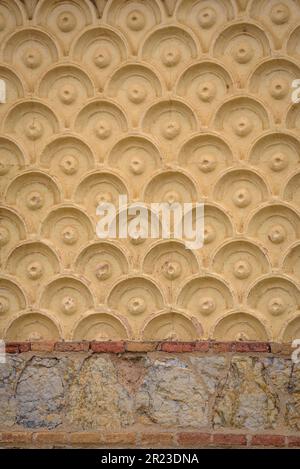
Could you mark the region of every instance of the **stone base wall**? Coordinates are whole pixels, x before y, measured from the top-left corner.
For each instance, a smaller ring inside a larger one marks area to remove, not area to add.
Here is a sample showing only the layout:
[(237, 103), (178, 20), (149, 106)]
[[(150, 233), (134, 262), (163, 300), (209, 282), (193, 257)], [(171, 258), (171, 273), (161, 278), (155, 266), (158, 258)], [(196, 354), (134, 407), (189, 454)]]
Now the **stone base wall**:
[(251, 342), (226, 343), (210, 342), (180, 343), (89, 342), (71, 343), (62, 342), (58, 343), (15, 343), (7, 344), (6, 364), (0, 364), (0, 439), (2, 447), (54, 447), (58, 446), (97, 447), (197, 447), (248, 446), (291, 447), (300, 446), (300, 365), (292, 364), (290, 347), (285, 345)]

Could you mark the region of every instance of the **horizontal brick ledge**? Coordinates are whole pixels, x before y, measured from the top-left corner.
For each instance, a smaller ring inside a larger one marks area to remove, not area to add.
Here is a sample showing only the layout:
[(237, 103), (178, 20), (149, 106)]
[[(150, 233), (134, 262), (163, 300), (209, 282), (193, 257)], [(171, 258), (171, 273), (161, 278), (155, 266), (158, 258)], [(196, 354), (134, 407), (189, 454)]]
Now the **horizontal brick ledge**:
[(281, 435), (271, 435), (259, 434), (257, 435), (253, 435), (251, 439), (251, 445), (254, 446), (275, 447), (284, 447), (285, 445), (285, 436)]
[(218, 354), (227, 353), (269, 353), (286, 355), (292, 351), (290, 344), (280, 344), (268, 342), (254, 341), (246, 341), (244, 342), (203, 340), (186, 342), (176, 341), (124, 341), (63, 341), (9, 342), (6, 343), (6, 352), (13, 354), (28, 352), (86, 352), (90, 351), (94, 353), (123, 353), (127, 352), (136, 353), (146, 353), (156, 351), (171, 353), (177, 353), (196, 352), (205, 353), (210, 352)]

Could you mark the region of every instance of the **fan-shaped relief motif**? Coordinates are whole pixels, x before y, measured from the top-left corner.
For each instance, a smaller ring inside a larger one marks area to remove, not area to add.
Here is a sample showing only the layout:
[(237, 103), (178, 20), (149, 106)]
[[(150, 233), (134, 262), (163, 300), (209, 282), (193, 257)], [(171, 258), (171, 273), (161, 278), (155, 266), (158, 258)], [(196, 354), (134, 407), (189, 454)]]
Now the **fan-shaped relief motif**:
[(52, 281), (44, 287), (40, 300), (40, 308), (48, 311), (55, 315), (55, 317), (59, 319), (59, 324), (74, 324), (75, 319), (79, 317), (81, 314), (94, 307), (93, 297), (90, 291), (84, 282), (74, 277), (64, 276)]
[(88, 99), (94, 97), (94, 86), (89, 76), (79, 67), (72, 65), (58, 65), (48, 71), (42, 78), (38, 85), (38, 95), (41, 98), (57, 111), (61, 119), (64, 123), (65, 127), (69, 127), (73, 116), (81, 109)]
[(299, 214), (291, 208), (280, 204), (272, 204), (259, 209), (252, 215), (248, 225), (247, 234), (251, 237), (257, 238), (267, 249), (271, 261), (274, 267), (278, 267), (282, 256), (282, 252), (286, 250), (290, 245), (300, 237), (300, 221)]
[(133, 63), (124, 65), (117, 69), (110, 78), (106, 88), (107, 95), (120, 102), (126, 111), (134, 127), (138, 126), (142, 112), (154, 101), (162, 96), (162, 86), (156, 72), (148, 66)]
[(118, 318), (114, 315), (105, 313), (96, 313), (92, 312), (78, 322), (74, 330), (72, 337), (73, 340), (94, 340), (103, 341), (127, 339), (130, 334), (130, 330), (127, 324), (126, 325)]
[(295, 315), (297, 316), (292, 319), (286, 324), (284, 324), (284, 326), (278, 339), (284, 343), (288, 343), (292, 342), (296, 339), (299, 339), (300, 335), (300, 319), (299, 315)]
[(252, 69), (254, 64), (264, 57), (265, 57), (270, 55), (270, 46), (268, 38), (262, 28), (250, 23), (237, 23), (239, 24), (230, 25), (219, 34), (215, 42), (213, 49), (214, 56), (218, 58), (234, 72), (235, 80), (240, 88), (244, 88), (248, 77)]
[(7, 323), (8, 319), (13, 315), (23, 310), (27, 307), (27, 300), (23, 290), (13, 281), (4, 277), (0, 279), (0, 323), (2, 328), (2, 323)]
[(153, 64), (162, 71), (166, 85), (169, 90), (171, 89), (180, 73), (191, 61), (196, 59), (199, 54), (197, 46), (197, 41), (190, 29), (183, 27), (179, 28), (179, 27), (171, 25), (167, 27), (161, 27), (148, 35), (145, 40), (141, 48), (141, 54), (144, 60)]
[(46, 141), (59, 131), (60, 124), (54, 112), (47, 106), (43, 103), (36, 100), (30, 100), (18, 104), (11, 108), (6, 117), (3, 124), (3, 130), (13, 138), (14, 138), (24, 146), (29, 154), (32, 162), (35, 162), (37, 155), (44, 145)]
[(268, 200), (268, 196), (269, 192), (262, 178), (256, 172), (246, 169), (237, 169), (226, 172), (217, 182), (214, 189), (214, 199), (230, 210), (231, 215), (234, 216), (237, 228), (239, 232), (244, 231), (245, 218), (249, 212), (263, 202)]
[(148, 2), (140, 2), (136, 0), (113, 0), (110, 6), (106, 13), (106, 21), (117, 29), (122, 31), (125, 35), (130, 45), (131, 49), (134, 54), (137, 54), (138, 47), (147, 32), (160, 23), (162, 14), (159, 3), (155, 0)]
[(289, 202), (294, 205), (296, 209), (299, 209), (300, 203), (300, 173), (298, 172), (292, 176), (287, 182), (284, 188), (283, 195), (284, 200), (288, 201)]
[(231, 313), (228, 313), (217, 321), (215, 325), (212, 327), (211, 336), (214, 340), (236, 341), (265, 341), (270, 339), (267, 328), (268, 324), (256, 315), (244, 312), (235, 312)]
[(13, 178), (18, 172), (24, 169), (26, 161), (26, 157), (23, 151), (15, 142), (9, 139), (4, 137), (0, 137), (0, 196), (3, 197), (4, 191), (8, 184), (9, 180)]
[(67, 135), (54, 138), (43, 150), (40, 155), (39, 160), (41, 167), (48, 171), (60, 180), (64, 181), (62, 188), (65, 199), (70, 199), (74, 192), (74, 191), (83, 175), (94, 168), (95, 164), (94, 157), (91, 148), (81, 139), (78, 136)]
[(128, 190), (123, 181), (116, 175), (110, 172), (104, 170), (93, 172), (82, 179), (76, 190), (74, 198), (77, 203), (84, 207), (91, 217), (96, 221), (96, 210), (99, 204), (104, 203), (111, 203), (118, 207), (119, 199), (119, 195), (128, 195)]
[(258, 138), (258, 139), (250, 150), (249, 161), (252, 165), (260, 168), (260, 169), (267, 179), (272, 191), (275, 195), (279, 195), (282, 191), (282, 182), (287, 176), (292, 171), (300, 164), (300, 142), (292, 134), (273, 132)]
[(223, 102), (226, 96), (233, 91), (233, 80), (227, 71), (218, 63), (211, 61), (204, 61), (193, 65), (183, 72), (179, 79), (176, 87), (177, 95), (188, 100), (195, 108), (202, 122), (207, 126), (210, 120), (212, 113), (216, 106)]
[(198, 129), (197, 120), (193, 111), (184, 103), (178, 100), (169, 100), (167, 101), (159, 101), (148, 109), (143, 119), (142, 126), (144, 131), (154, 136), (160, 144), (162, 149), (166, 152), (168, 159), (174, 159), (173, 155), (177, 153), (178, 145), (192, 133)]
[(126, 251), (114, 242), (102, 241), (91, 244), (83, 249), (80, 253), (75, 262), (76, 271), (90, 281), (90, 286), (98, 300), (99, 303), (104, 303), (108, 291), (116, 281), (124, 275), (128, 274), (129, 268), (128, 264), (129, 260), (128, 252)]
[(80, 0), (74, 0), (71, 2), (67, 1), (45, 0), (39, 2), (35, 11), (34, 20), (40, 25), (53, 33), (60, 44), (61, 49), (64, 51), (64, 55), (67, 55), (69, 50), (70, 45), (75, 36), (89, 24), (91, 24), (94, 18), (92, 6), (89, 2), (84, 2)]
[(239, 302), (243, 300), (245, 293), (245, 287), (253, 282), (260, 276), (267, 273), (270, 269), (270, 264), (266, 253), (257, 245), (248, 241), (240, 239), (237, 240), (226, 242), (216, 252), (213, 258), (212, 266), (214, 271), (222, 275), (234, 288), (238, 294)]
[(205, 0), (200, 2), (197, 0), (184, 0), (179, 3), (176, 15), (178, 20), (193, 29), (194, 32), (199, 36), (202, 47), (205, 52), (207, 53), (213, 41), (215, 34), (224, 23), (228, 22), (234, 18), (234, 11), (231, 2), (227, 0)]
[(199, 201), (196, 185), (191, 176), (179, 171), (165, 170), (166, 171), (161, 171), (150, 180), (146, 186), (144, 194), (144, 201), (151, 203), (159, 203), (161, 202), (170, 204), (177, 203), (190, 203)]
[(13, 65), (13, 67), (17, 69), (22, 76), (30, 90), (32, 92), (37, 80), (47, 68), (58, 60), (60, 54), (58, 50), (54, 38), (49, 34), (34, 28), (25, 28), (14, 33), (8, 38), (3, 51), (3, 57), (4, 61)]
[[(261, 0), (257, 1), (253, 1), (250, 10), (251, 16), (261, 23), (272, 37), (276, 49), (280, 49), (282, 47), (284, 39), (293, 24), (299, 23), (300, 13), (299, 5), (295, 2), (289, 2), (285, 1), (279, 2), (276, 0), (268, 1), (270, 0)], [(264, 14), (260, 15), (263, 10)]]
[(143, 328), (142, 333), (142, 338), (146, 340), (153, 340), (184, 341), (192, 341), (197, 340), (202, 337), (203, 332), (201, 326), (195, 318), (188, 316), (181, 312), (172, 311), (158, 314), (154, 318), (149, 320)]
[(164, 305), (164, 300), (160, 290), (153, 280), (143, 277), (132, 277), (120, 281), (115, 285), (109, 293), (107, 301), (109, 307), (116, 312), (122, 317), (127, 318), (132, 325), (135, 337), (139, 336), (141, 325), (153, 314), (163, 309)]
[(60, 340), (62, 336), (60, 329), (56, 321), (51, 317), (44, 313), (34, 312), (30, 311), (21, 313), (14, 319), (12, 320), (4, 333), (4, 339), (7, 341), (14, 341), (19, 342), (24, 341), (28, 341), (32, 342), (37, 341), (48, 341), (46, 340), (56, 341)]
[(18, 27), (19, 27), (25, 22), (24, 13), (16, 3), (9, 0), (2, 0), (0, 7), (0, 39), (2, 44), (5, 37), (6, 37)]
[(41, 227), (41, 233), (42, 237), (49, 240), (55, 247), (59, 253), (61, 260), (65, 267), (70, 268), (79, 249), (83, 247), (90, 240), (94, 238), (95, 231), (88, 216), (78, 208), (67, 206), (61, 206), (51, 211), (43, 221)]
[(249, 292), (247, 301), (251, 308), (259, 312), (270, 321), (274, 335), (277, 337), (284, 321), (291, 315), (297, 312), (299, 313), (300, 303), (300, 291), (292, 280), (282, 277), (273, 275), (256, 282)]
[(227, 284), (222, 280), (216, 277), (208, 275), (208, 276), (195, 277), (186, 283), (180, 292), (177, 303), (179, 307), (199, 318), (204, 329), (204, 334), (207, 338), (209, 327), (214, 317), (218, 317), (226, 311), (233, 309), (233, 296)]
[(210, 262), (210, 256), (212, 251), (216, 249), (216, 247), (221, 245), (225, 240), (233, 236), (234, 232), (231, 220), (227, 214), (222, 208), (215, 205), (209, 203), (205, 203), (204, 208), (204, 229), (203, 233), (204, 237), (203, 242), (203, 246), (201, 250), (199, 250), (199, 254), (202, 258), (202, 262), (204, 267), (208, 267)]
[(258, 66), (250, 78), (249, 89), (252, 94), (259, 97), (263, 100), (269, 102), (269, 108), (273, 115), (275, 123), (280, 124), (284, 117), (284, 108), (287, 110), (291, 102), (291, 95), (293, 90), (292, 85), (293, 80), (299, 78), (300, 74), (299, 66), (289, 60), (282, 58), (278, 58), (274, 59), (268, 60)]
[(120, 32), (103, 26), (99, 26), (95, 27), (92, 27), (84, 31), (76, 41), (71, 51), (71, 55), (75, 61), (82, 64), (92, 74), (94, 82), (96, 83), (99, 91), (103, 91), (106, 81), (116, 67), (126, 60), (127, 56), (127, 45), (125, 37), (121, 36)]
[(299, 60), (300, 56), (300, 27), (299, 25), (295, 27), (295, 28), (291, 33), (287, 41), (287, 45), (286, 46), (288, 55), (294, 57)]
[(41, 172), (35, 171), (30, 171), (22, 174), (13, 179), (9, 186), (8, 186), (5, 199), (7, 204), (15, 206), (22, 215), (25, 221), (26, 229), (30, 232), (37, 232), (41, 221), (48, 211), (52, 207), (60, 202), (60, 192), (55, 182), (47, 175)]
[(178, 161), (181, 167), (187, 170), (197, 179), (198, 185), (203, 195), (211, 195), (214, 183), (219, 173), (223, 170), (232, 165), (233, 159), (231, 150), (226, 142), (217, 135), (204, 133), (204, 134), (198, 135), (186, 141), (179, 150)]
[(131, 186), (131, 190), (134, 198), (138, 198), (141, 189), (152, 174), (156, 172), (161, 166), (162, 162), (162, 158), (159, 151), (159, 147), (153, 143), (150, 139), (140, 136), (133, 135), (121, 139), (112, 149), (108, 157), (108, 164), (122, 173), (123, 178), (125, 176), (129, 186)]
[(116, 140), (120, 138), (120, 134), (127, 132), (128, 128), (126, 118), (122, 110), (115, 104), (109, 101), (99, 100), (98, 99), (92, 101), (81, 109), (75, 120), (74, 126), (77, 133), (81, 135), (92, 147), (98, 161), (103, 162), (106, 154)]
[(300, 128), (300, 113), (298, 103), (294, 104), (291, 104), (289, 109), (286, 115), (286, 121), (285, 126), (286, 124), (287, 129), (291, 129), (297, 133), (298, 136), (298, 132)]
[(298, 240), (297, 242), (292, 245), (284, 255), (283, 266), (283, 272), (289, 274), (287, 275), (292, 276), (296, 279), (299, 280), (300, 276), (300, 245)]
[(236, 97), (228, 100), (220, 106), (215, 115), (214, 122), (215, 127), (230, 139), (237, 148), (239, 157), (243, 159), (246, 152), (246, 148), (256, 136), (260, 135), (263, 131), (269, 128), (269, 118), (267, 112), (261, 103), (252, 98), (246, 97)]
[(41, 288), (50, 278), (58, 273), (60, 268), (59, 264), (59, 260), (55, 252), (48, 245), (38, 241), (29, 241), (22, 244), (13, 249), (8, 258), (6, 264), (6, 271), (18, 279), (20, 283), (25, 286), (30, 304), (34, 304), (36, 301)]
[(17, 245), (20, 241), (26, 239), (26, 234), (25, 225), (23, 220), (18, 213), (11, 209), (4, 207), (0, 207), (0, 266), (2, 266), (7, 255), (13, 247)]
[(180, 285), (187, 278), (200, 271), (197, 259), (193, 251), (187, 250), (184, 244), (178, 241), (168, 241), (164, 240), (159, 242), (146, 253), (143, 263), (143, 271), (157, 280), (163, 286), (169, 303), (173, 303), (175, 299), (176, 293)]

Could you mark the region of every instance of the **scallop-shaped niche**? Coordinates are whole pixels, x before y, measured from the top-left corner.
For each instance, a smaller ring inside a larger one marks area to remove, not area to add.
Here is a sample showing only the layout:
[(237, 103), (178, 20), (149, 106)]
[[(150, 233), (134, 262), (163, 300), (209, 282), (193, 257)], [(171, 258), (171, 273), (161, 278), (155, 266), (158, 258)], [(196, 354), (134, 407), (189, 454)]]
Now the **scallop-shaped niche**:
[(277, 336), (282, 326), (283, 322), (293, 314), (297, 312), (299, 313), (300, 303), (300, 291), (292, 280), (278, 276), (271, 276), (257, 282), (251, 289), (249, 293), (247, 302), (253, 310), (257, 311), (269, 320), (272, 324), (272, 329)]
[(285, 327), (282, 334), (281, 334), (280, 338), (284, 343), (288, 343), (292, 342), (296, 339), (299, 339), (300, 335), (300, 318), (298, 315), (297, 317), (291, 320)]
[(128, 327), (126, 328), (122, 322), (117, 318), (111, 314), (103, 313), (92, 313), (80, 320), (81, 321), (77, 324), (73, 334), (73, 340), (86, 340), (90, 341), (94, 340), (98, 341), (123, 340), (128, 338), (127, 331)]
[(238, 294), (239, 300), (241, 302), (245, 295), (245, 287), (250, 284), (258, 278), (269, 271), (269, 262), (264, 251), (259, 247), (253, 243), (243, 240), (235, 240), (225, 243), (216, 253), (213, 260), (213, 267), (214, 271), (220, 274), (233, 285)]
[(179, 144), (198, 128), (197, 120), (194, 113), (191, 108), (184, 103), (178, 100), (159, 101), (148, 109), (144, 117), (142, 124), (143, 130), (147, 133), (154, 135), (156, 139), (160, 144), (167, 155), (169, 159), (174, 159), (174, 156), (177, 152)]
[(61, 339), (61, 334), (59, 329), (53, 319), (44, 314), (37, 312), (27, 312), (22, 314), (11, 322), (5, 334), (5, 341), (16, 341), (18, 342), (27, 341), (33, 342), (36, 341), (57, 341)]
[(3, 55), (4, 61), (13, 65), (19, 72), (22, 76), (30, 90), (33, 91), (37, 80), (41, 77), (42, 73), (50, 66), (58, 60), (59, 56), (59, 52), (53, 39), (49, 34), (37, 29), (27, 28), (18, 31), (11, 35), (6, 44)]
[(197, 180), (202, 194), (206, 195), (210, 195), (214, 185), (216, 178), (221, 171), (224, 170), (232, 164), (233, 159), (231, 150), (226, 142), (219, 137), (213, 134), (202, 134), (192, 138), (184, 143), (179, 152), (178, 161), (181, 167), (187, 169)]
[(142, 333), (142, 338), (146, 340), (154, 340), (159, 341), (163, 340), (174, 341), (194, 341), (200, 339), (203, 334), (202, 328), (195, 318), (191, 318), (187, 317), (183, 314), (176, 312), (161, 313), (146, 323)]
[(59, 65), (46, 72), (38, 86), (38, 95), (51, 106), (56, 109), (56, 111), (59, 115), (64, 123), (65, 127), (70, 127), (72, 118), (81, 108), (85, 104), (87, 100), (93, 97), (94, 93), (94, 86), (90, 78), (81, 68), (71, 65)]
[(25, 19), (24, 18), (23, 13), (18, 4), (14, 2), (7, 0), (3, 0), (0, 5), (0, 39), (2, 44), (3, 39), (7, 36), (12, 32), (16, 30), (17, 27), (21, 27), (23, 24)]
[(76, 271), (88, 279), (95, 295), (100, 303), (103, 303), (107, 295), (107, 292), (111, 287), (119, 278), (128, 273), (128, 253), (121, 249), (116, 244), (102, 241), (94, 243), (83, 249), (76, 260)]
[(221, 104), (225, 98), (233, 89), (233, 80), (229, 74), (220, 64), (210, 61), (205, 61), (193, 65), (183, 72), (178, 81), (177, 88), (177, 94), (182, 97), (187, 99), (192, 105), (196, 105), (198, 114), (202, 122), (207, 126), (209, 123), (212, 113), (217, 105)]
[(20, 103), (11, 108), (4, 122), (4, 132), (8, 134), (13, 138), (24, 145), (31, 158), (31, 160), (35, 162), (38, 155), (47, 141), (50, 138), (59, 131), (59, 122), (53, 111), (43, 103), (35, 100)]
[(111, 308), (122, 317), (126, 318), (136, 334), (139, 333), (142, 324), (150, 315), (163, 309), (164, 301), (161, 293), (159, 289), (153, 281), (142, 277), (131, 277), (117, 283), (110, 292), (108, 296), (108, 305)]
[(24, 292), (17, 284), (10, 280), (3, 277), (0, 280), (0, 321), (5, 321), (9, 318), (14, 314), (19, 312), (25, 309), (27, 305), (27, 301)]
[(7, 138), (0, 137), (0, 196), (2, 196), (5, 189), (10, 179), (17, 175), (25, 166), (25, 161), (24, 154), (20, 147), (13, 141)]
[(255, 316), (251, 314), (243, 312), (228, 313), (227, 315), (219, 320), (213, 328), (211, 335), (214, 340), (238, 341), (265, 341), (269, 339), (265, 325)]
[(85, 207), (86, 210), (92, 218), (96, 219), (96, 210), (99, 204), (104, 203), (112, 203), (116, 207), (118, 207), (119, 201), (119, 195), (128, 195), (128, 191), (123, 181), (117, 176), (109, 172), (103, 171), (99, 172), (95, 172), (90, 174), (83, 179), (78, 186), (75, 193), (75, 202)]
[(42, 237), (48, 239), (56, 248), (65, 267), (69, 268), (73, 262), (78, 250), (88, 243), (94, 236), (94, 230), (91, 222), (87, 215), (76, 207), (64, 206), (51, 211), (43, 221), (41, 231)]
[(67, 135), (69, 136), (62, 136), (54, 139), (46, 146), (40, 156), (40, 163), (41, 167), (55, 176), (64, 182), (62, 188), (65, 199), (70, 199), (75, 189), (83, 175), (94, 168), (95, 163), (93, 154), (90, 148), (87, 144), (77, 137)]
[(26, 232), (24, 222), (17, 213), (10, 209), (4, 207), (0, 207), (0, 249), (1, 247), (0, 256), (0, 266), (2, 265), (7, 255), (13, 247), (14, 247), (22, 240), (26, 238)]
[(74, 124), (76, 132), (83, 136), (89, 143), (93, 149), (98, 161), (103, 161), (107, 152), (112, 146), (117, 137), (128, 129), (126, 118), (120, 108), (113, 103), (108, 101), (94, 100), (88, 104), (81, 110), (77, 116)]
[(135, 0), (113, 0), (107, 12), (107, 22), (116, 28), (116, 30), (121, 30), (125, 35), (130, 45), (130, 49), (135, 55), (137, 53), (139, 45), (147, 32), (156, 26), (161, 20), (161, 10), (157, 0), (154, 0), (150, 2), (138, 2)]
[(234, 71), (234, 78), (240, 88), (245, 87), (248, 76), (253, 69), (254, 64), (270, 54), (270, 45), (266, 35), (262, 28), (250, 23), (238, 23), (227, 27), (219, 34), (214, 44), (213, 49), (214, 56), (220, 59), (230, 69)]
[(181, 172), (177, 171), (167, 171), (161, 172), (152, 178), (147, 185), (145, 189), (145, 194), (144, 198), (146, 202), (153, 203), (159, 203), (161, 202), (170, 204), (181, 203), (198, 202), (198, 198), (196, 186), (192, 179), (192, 178)]
[(150, 67), (138, 64), (126, 64), (115, 71), (110, 79), (106, 88), (106, 91), (109, 96), (121, 103), (122, 106), (126, 109), (128, 117), (130, 117), (133, 126), (137, 127), (143, 112), (150, 104), (162, 95), (162, 88), (160, 80), (154, 71)]
[(124, 40), (117, 32), (106, 27), (92, 27), (83, 32), (82, 34), (75, 43), (71, 53), (72, 57), (78, 62), (83, 64), (84, 68), (90, 72), (99, 91), (103, 91), (104, 85), (114, 69), (124, 61), (127, 57), (126, 44)]
[(41, 220), (53, 206), (59, 203), (60, 199), (59, 189), (51, 177), (41, 172), (27, 172), (15, 178), (8, 187), (6, 195), (6, 202), (11, 205), (16, 206), (19, 212), (22, 213), (27, 228), (29, 232), (37, 232), (39, 228)]
[(32, 304), (36, 301), (42, 286), (43, 285), (59, 272), (59, 263), (56, 253), (47, 245), (40, 242), (27, 242), (15, 248), (8, 257), (6, 265), (6, 271), (18, 279), (21, 284), (25, 286), (25, 288), (28, 293), (28, 298), (31, 304)]
[(94, 20), (94, 13), (92, 9), (92, 5), (88, 2), (83, 2), (80, 0), (74, 0), (70, 2), (51, 0), (47, 0), (38, 3), (35, 13), (35, 21), (40, 25), (53, 33), (58, 41), (65, 55), (67, 55), (69, 50), (70, 45), (75, 36)]
[(192, 31), (184, 27), (171, 26), (161, 27), (147, 36), (142, 46), (142, 56), (145, 61), (153, 63), (162, 72), (167, 88), (171, 89), (175, 82), (179, 74), (192, 60), (196, 58), (198, 54), (197, 45), (197, 41), (193, 36)]
[(250, 236), (258, 239), (263, 245), (267, 247), (270, 258), (274, 266), (278, 266), (282, 256), (282, 252), (286, 250), (290, 244), (299, 239), (300, 233), (300, 219), (298, 214), (292, 209), (283, 205), (277, 204), (272, 204), (271, 206), (267, 206), (260, 209), (252, 216), (248, 226), (247, 232)]
[(176, 291), (181, 283), (187, 278), (200, 271), (199, 270), (197, 259), (192, 251), (186, 249), (183, 243), (176, 241), (162, 241), (152, 247), (145, 257), (143, 264), (143, 271), (159, 281), (160, 284), (165, 286), (165, 291), (170, 303), (174, 301), (176, 293)]
[(274, 194), (279, 195), (282, 190), (282, 180), (284, 179), (299, 166), (300, 160), (300, 142), (292, 135), (285, 133), (271, 133), (259, 138), (255, 143), (250, 151), (249, 162), (254, 166), (259, 167), (264, 174)]
[(286, 184), (286, 185), (283, 192), (283, 199), (287, 201), (294, 205), (296, 209), (299, 209), (300, 203), (300, 173), (298, 172), (290, 178)]
[[(20, 99), (24, 98), (24, 85), (20, 77), (16, 73), (9, 68), (1, 65), (0, 68), (0, 80), (3, 80), (5, 84), (5, 102), (1, 101), (0, 112), (1, 121), (8, 108), (16, 101)], [(0, 25), (1, 23), (1, 12), (0, 14)]]
[(139, 136), (128, 136), (118, 142), (112, 149), (108, 157), (108, 162), (110, 166), (115, 168), (122, 173), (122, 176), (125, 176), (130, 186), (133, 193), (133, 197), (138, 197), (141, 189), (152, 174), (160, 168), (162, 160), (158, 147), (149, 139)]
[(300, 276), (300, 246), (299, 242), (297, 242), (292, 246), (290, 248), (285, 255), (283, 263), (283, 271), (289, 275), (289, 276), (293, 276), (295, 279), (299, 280)]
[(40, 307), (53, 313), (57, 317), (59, 317), (61, 323), (65, 323), (69, 324), (74, 322), (74, 318), (78, 318), (82, 314), (88, 310), (93, 308), (94, 305), (91, 293), (87, 286), (81, 281), (73, 277), (60, 277), (50, 282), (44, 289), (40, 301)]

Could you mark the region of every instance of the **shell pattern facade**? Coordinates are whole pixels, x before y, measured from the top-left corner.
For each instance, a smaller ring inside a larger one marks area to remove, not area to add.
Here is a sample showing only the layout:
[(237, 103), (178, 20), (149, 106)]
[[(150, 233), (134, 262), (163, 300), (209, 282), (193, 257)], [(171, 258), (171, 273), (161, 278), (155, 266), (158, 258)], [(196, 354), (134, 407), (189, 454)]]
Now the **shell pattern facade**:
[[(6, 340), (195, 340), (200, 339), (289, 341), (300, 336), (300, 165), (300, 104), (292, 102), (292, 82), (300, 78), (300, 0), (0, 0), (0, 78), (6, 82), (6, 102), (0, 105), (0, 337)], [(193, 251), (186, 249), (183, 240), (165, 239), (122, 239), (100, 240), (96, 235), (96, 207), (99, 201), (115, 202), (120, 194), (127, 194), (129, 201), (153, 202), (166, 201), (205, 202), (205, 236), (203, 248)]]

